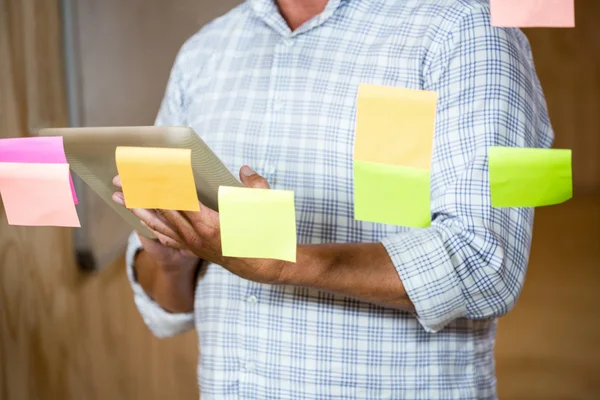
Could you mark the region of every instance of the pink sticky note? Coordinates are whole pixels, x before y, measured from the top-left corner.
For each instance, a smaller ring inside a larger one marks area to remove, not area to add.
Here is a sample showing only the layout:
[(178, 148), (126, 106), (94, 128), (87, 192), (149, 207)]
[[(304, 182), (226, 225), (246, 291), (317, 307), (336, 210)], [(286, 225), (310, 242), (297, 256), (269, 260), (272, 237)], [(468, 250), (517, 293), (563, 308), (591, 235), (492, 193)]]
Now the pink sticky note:
[(9, 225), (80, 227), (80, 223), (76, 211), (69, 183), (69, 164), (21, 163), (6, 163), (0, 163), (0, 192), (8, 220)]
[(574, 0), (490, 0), (491, 14), (491, 22), (492, 26), (501, 27), (575, 27), (575, 11)]
[[(57, 137), (35, 137), (13, 138), (0, 139), (0, 162), (31, 163), (61, 163), (66, 164), (67, 162), (64, 150), (63, 138), (59, 136)], [(74, 203), (78, 205), (78, 201), (71, 176), (69, 174), (70, 185)]]

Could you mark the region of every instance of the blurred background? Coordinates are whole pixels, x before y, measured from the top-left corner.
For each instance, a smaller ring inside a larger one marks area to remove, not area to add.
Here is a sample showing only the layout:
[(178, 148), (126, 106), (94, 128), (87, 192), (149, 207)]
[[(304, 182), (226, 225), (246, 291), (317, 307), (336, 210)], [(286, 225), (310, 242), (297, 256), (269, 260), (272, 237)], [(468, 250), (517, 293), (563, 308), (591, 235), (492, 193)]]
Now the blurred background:
[[(198, 349), (194, 332), (162, 341), (152, 337), (136, 311), (126, 276), (122, 254), (128, 229), (89, 191), (78, 183), (82, 229), (9, 227), (0, 206), (0, 400), (70, 399), (198, 399), (196, 368)], [(537, 209), (532, 253), (525, 288), (514, 310), (499, 322), (496, 357), (500, 398), (505, 400), (600, 399), (600, 211), (600, 28), (600, 0), (576, 0), (577, 25), (575, 29), (527, 29), (556, 133), (555, 148), (572, 148), (575, 198), (565, 204)], [(234, 0), (0, 0), (0, 137), (28, 136), (43, 127), (70, 126), (152, 125), (173, 61), (182, 42), (208, 21), (240, 3)]]

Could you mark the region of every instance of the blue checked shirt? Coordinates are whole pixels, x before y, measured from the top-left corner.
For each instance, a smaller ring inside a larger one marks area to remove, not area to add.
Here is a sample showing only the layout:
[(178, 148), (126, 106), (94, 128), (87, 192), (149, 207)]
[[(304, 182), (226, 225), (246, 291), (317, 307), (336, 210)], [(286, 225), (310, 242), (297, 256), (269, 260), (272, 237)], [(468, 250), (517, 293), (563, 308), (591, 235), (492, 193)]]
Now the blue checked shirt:
[[(295, 191), (298, 238), (300, 243), (377, 242), (384, 244), (416, 309), (416, 314), (385, 308), (320, 291), (289, 286), (274, 286), (246, 281), (211, 263), (198, 281), (193, 314), (169, 314), (152, 301), (135, 281), (130, 268), (140, 241), (132, 234), (128, 251), (128, 267), (137, 306), (150, 329), (158, 336), (169, 336), (195, 327), (199, 335), (200, 357), (197, 375), (203, 399), (496, 399), (493, 353), (496, 319), (510, 310), (520, 293), (528, 261), (534, 210), (491, 208), (486, 154), (488, 146), (550, 147), (553, 137), (542, 92), (535, 71), (528, 42), (520, 30), (491, 28), (487, 0), (330, 0), (324, 11), (291, 33), (272, 1), (250, 0), (204, 27), (183, 45), (174, 66), (156, 124), (191, 126), (236, 175), (242, 165), (249, 164), (275, 188)], [(353, 176), (352, 169), (356, 94), (361, 83), (438, 91), (439, 97), (431, 174), (432, 227), (420, 229), (356, 221), (353, 217)]]

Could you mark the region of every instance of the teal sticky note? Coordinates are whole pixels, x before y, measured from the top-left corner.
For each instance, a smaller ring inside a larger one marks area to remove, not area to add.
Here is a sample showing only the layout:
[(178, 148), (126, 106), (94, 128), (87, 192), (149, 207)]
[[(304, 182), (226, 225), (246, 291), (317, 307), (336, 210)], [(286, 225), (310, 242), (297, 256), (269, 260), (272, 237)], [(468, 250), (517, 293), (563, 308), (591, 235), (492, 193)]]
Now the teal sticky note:
[(431, 222), (430, 197), (430, 171), (421, 169), (354, 160), (354, 215), (356, 220), (419, 228), (428, 227)]
[(558, 204), (566, 201), (572, 198), (572, 151), (567, 149), (548, 149), (504, 147), (490, 147), (488, 151), (489, 173), (492, 207), (534, 207)]

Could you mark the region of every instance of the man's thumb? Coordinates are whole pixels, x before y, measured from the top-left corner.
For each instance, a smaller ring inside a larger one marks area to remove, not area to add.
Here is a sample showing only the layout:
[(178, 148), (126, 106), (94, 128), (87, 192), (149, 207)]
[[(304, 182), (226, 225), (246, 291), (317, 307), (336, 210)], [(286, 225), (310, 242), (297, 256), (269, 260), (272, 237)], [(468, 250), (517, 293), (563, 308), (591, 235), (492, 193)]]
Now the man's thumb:
[(252, 188), (256, 188), (271, 189), (266, 179), (256, 173), (253, 169), (248, 166), (243, 166), (240, 171), (240, 178), (242, 182), (246, 187)]

